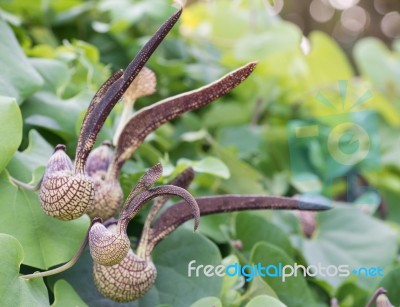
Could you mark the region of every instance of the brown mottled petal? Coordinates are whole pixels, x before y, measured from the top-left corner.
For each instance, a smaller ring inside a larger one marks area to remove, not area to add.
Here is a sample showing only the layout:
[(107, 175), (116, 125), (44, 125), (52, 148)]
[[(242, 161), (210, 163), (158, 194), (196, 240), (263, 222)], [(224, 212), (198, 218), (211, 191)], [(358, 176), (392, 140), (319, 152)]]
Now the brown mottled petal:
[(125, 229), (130, 221), (140, 210), (146, 203), (155, 198), (161, 196), (168, 195), (177, 196), (183, 198), (185, 203), (189, 205), (191, 214), (195, 219), (195, 223), (194, 228), (197, 229), (199, 222), (200, 212), (196, 202), (192, 195), (184, 189), (176, 186), (169, 185), (165, 185), (150, 189), (138, 195), (129, 203), (125, 207), (120, 215), (119, 222), (121, 229)]
[(93, 108), (90, 113), (86, 118), (84, 127), (82, 125), (80, 140), (78, 143), (75, 162), (75, 171), (83, 173), (86, 160), (95, 142), (97, 135), (115, 104), (117, 103), (144, 66), (156, 49), (178, 20), (183, 9), (180, 9), (163, 24), (152, 37), (139, 52), (133, 60), (127, 67), (121, 77), (111, 84), (111, 85), (103, 95), (98, 103)]
[[(269, 209), (280, 210), (302, 210), (319, 211), (331, 208), (320, 204), (305, 202), (297, 199), (285, 197), (263, 196), (223, 195), (217, 196), (195, 198), (200, 209), (201, 216), (219, 213), (233, 212), (236, 211)], [(182, 224), (192, 218), (192, 212), (187, 208), (183, 202), (179, 202), (173, 206), (169, 207), (159, 218), (155, 223), (150, 240), (152, 241), (154, 246), (158, 243), (170, 233)]]
[(123, 70), (121, 69), (115, 73), (105, 82), (103, 84), (97, 92), (91, 101), (86, 112), (82, 123), (77, 145), (76, 154), (76, 169), (84, 169), (84, 161), (81, 159), (78, 160), (78, 156), (82, 155), (81, 152), (84, 148), (88, 137), (90, 133), (89, 129), (92, 128), (88, 126), (88, 121), (90, 117), (94, 116), (93, 113), (100, 102), (104, 95), (113, 83), (119, 79), (123, 74)]
[(142, 109), (135, 114), (128, 122), (121, 133), (117, 143), (115, 156), (109, 172), (110, 177), (118, 178), (117, 177), (124, 162), (129, 159), (145, 138), (146, 136), (166, 122), (170, 121), (186, 112), (199, 108), (207, 104), (228, 93), (246, 79), (255, 69), (256, 63), (252, 62), (226, 75), (220, 79), (208, 85), (192, 91), (168, 98), (150, 106)]
[[(186, 169), (173, 179), (169, 184), (170, 185), (176, 186), (184, 189), (187, 190), (187, 189), (194, 178), (194, 171), (192, 167), (189, 167)], [(158, 198), (157, 199), (155, 203), (152, 207), (147, 217), (143, 230), (144, 233), (146, 230), (150, 225), (155, 216), (161, 207), (165, 204), (167, 200), (171, 198), (171, 195), (165, 195)]]
[[(157, 198), (148, 215), (147, 216), (145, 223), (143, 227), (142, 234), (138, 247), (137, 252), (138, 256), (145, 258), (149, 258), (152, 250), (152, 248), (148, 246), (151, 229), (151, 225), (154, 219), (161, 208), (167, 201), (171, 196), (165, 195)], [(192, 167), (188, 167), (171, 181), (170, 185), (178, 186), (184, 189), (187, 189), (194, 178), (194, 171)]]

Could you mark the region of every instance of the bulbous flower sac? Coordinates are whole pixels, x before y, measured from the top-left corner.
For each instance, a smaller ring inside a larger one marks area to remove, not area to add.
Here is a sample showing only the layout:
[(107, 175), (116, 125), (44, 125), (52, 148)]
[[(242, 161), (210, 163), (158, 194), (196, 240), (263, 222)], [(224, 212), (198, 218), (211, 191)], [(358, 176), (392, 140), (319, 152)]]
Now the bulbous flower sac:
[(155, 282), (157, 276), (157, 272), (155, 266), (151, 260), (144, 260), (140, 258), (130, 249), (127, 256), (120, 263), (113, 266), (103, 266), (94, 262), (93, 269), (93, 276), (95, 285), (102, 295), (112, 300), (119, 302), (129, 302), (138, 299), (149, 291)]
[(93, 179), (95, 193), (94, 200), (88, 207), (86, 212), (91, 218), (98, 217), (102, 218), (102, 220), (106, 220), (116, 215), (121, 209), (123, 200), (123, 192), (118, 180), (113, 178), (107, 179), (107, 172), (113, 157), (113, 153), (111, 149), (111, 142), (104, 142), (101, 146), (92, 151), (88, 158), (86, 166), (86, 172)]
[(127, 255), (130, 248), (130, 241), (128, 237), (125, 232), (120, 230), (116, 225), (112, 225), (107, 228), (101, 223), (95, 223), (91, 228), (89, 232), (89, 241), (90, 253), (94, 262), (106, 266), (111, 266), (120, 263)]
[(62, 220), (70, 220), (78, 218), (84, 214), (88, 206), (94, 199), (94, 185), (92, 179), (85, 175), (78, 173), (74, 173), (71, 159), (65, 154), (65, 145), (57, 145), (54, 152), (49, 161), (40, 187), (40, 202), (42, 207), (46, 214)]
[(106, 220), (116, 215), (121, 209), (123, 201), (123, 192), (121, 187), (118, 181), (108, 180), (104, 180), (105, 176), (105, 172), (100, 171), (95, 173), (92, 177), (94, 183), (95, 189), (94, 201), (89, 205), (86, 212), (92, 220), (95, 217), (99, 217), (103, 220)]
[(106, 141), (102, 143), (102, 145), (95, 149), (90, 153), (86, 162), (86, 173), (90, 176), (100, 171), (107, 172), (113, 157), (113, 153), (111, 148), (112, 146), (111, 142), (107, 141)]

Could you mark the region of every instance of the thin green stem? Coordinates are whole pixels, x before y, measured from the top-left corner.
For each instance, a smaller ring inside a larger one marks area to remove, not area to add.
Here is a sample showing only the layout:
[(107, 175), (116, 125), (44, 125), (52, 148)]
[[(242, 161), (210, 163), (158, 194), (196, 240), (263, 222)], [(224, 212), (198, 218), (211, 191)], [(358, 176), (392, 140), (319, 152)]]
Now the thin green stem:
[(11, 182), (17, 186), (26, 190), (33, 191), (38, 191), (40, 187), (42, 180), (41, 178), (38, 183), (34, 185), (28, 184), (20, 181), (16, 179), (11, 176), (9, 176)]

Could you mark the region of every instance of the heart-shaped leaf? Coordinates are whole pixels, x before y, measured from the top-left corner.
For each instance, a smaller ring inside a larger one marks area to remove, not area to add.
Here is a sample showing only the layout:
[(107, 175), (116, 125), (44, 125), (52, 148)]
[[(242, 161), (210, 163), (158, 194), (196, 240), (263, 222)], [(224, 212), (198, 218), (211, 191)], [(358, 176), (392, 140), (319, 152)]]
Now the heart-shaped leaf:
[(26, 254), (22, 263), (41, 269), (46, 269), (52, 266), (68, 261), (76, 252), (83, 239), (89, 224), (89, 220), (86, 215), (76, 220), (65, 222), (48, 216), (42, 211), (37, 193), (21, 189), (11, 183), (8, 173), (5, 170), (0, 176), (0, 202), (1, 206), (0, 225), (0, 232), (9, 234), (17, 238), (23, 247)]
[(2, 306), (25, 307), (25, 306), (38, 307), (49, 306), (49, 303), (47, 290), (42, 278), (30, 280), (23, 279), (19, 274), (19, 269), (24, 257), (24, 251), (21, 245), (16, 238), (6, 234), (0, 233), (0, 270), (1, 274), (0, 279), (0, 292), (1, 304)]

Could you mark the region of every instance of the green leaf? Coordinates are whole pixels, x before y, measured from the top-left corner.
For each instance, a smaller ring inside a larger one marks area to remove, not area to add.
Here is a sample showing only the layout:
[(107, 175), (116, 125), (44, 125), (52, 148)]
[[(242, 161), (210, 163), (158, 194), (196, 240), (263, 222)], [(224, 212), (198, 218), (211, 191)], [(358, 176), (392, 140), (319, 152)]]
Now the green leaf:
[[(207, 31), (208, 36), (213, 39), (215, 43), (223, 41), (230, 46), (237, 40), (237, 38), (242, 36), (247, 32), (249, 25), (246, 14), (241, 10), (236, 9), (238, 8), (231, 6), (232, 2), (224, 0), (216, 2), (213, 10), (207, 10), (205, 6), (198, 3), (187, 8), (182, 17), (182, 27), (188, 33), (196, 31), (201, 26), (208, 26), (213, 31)], [(226, 19), (222, 20), (221, 16), (223, 13)], [(233, 33), (232, 28), (238, 29)]]
[(248, 123), (251, 117), (250, 111), (248, 111), (246, 107), (241, 104), (227, 101), (229, 102), (223, 102), (212, 104), (208, 109), (205, 115), (203, 116), (204, 120), (204, 126), (209, 127), (222, 127), (231, 126)]
[(36, 127), (44, 128), (54, 133), (64, 139), (66, 142), (75, 141), (77, 137), (76, 130), (75, 128), (79, 117), (92, 98), (90, 94), (84, 93), (78, 95), (70, 99), (64, 100), (60, 99), (55, 93), (48, 91), (40, 91), (34, 95), (29, 99), (29, 103), (25, 104), (22, 108), (26, 123)]
[(261, 295), (254, 298), (248, 303), (247, 303), (245, 307), (264, 307), (266, 306), (271, 307), (285, 307), (287, 306), (275, 298), (265, 295)]
[[(238, 275), (232, 276), (225, 275), (223, 278), (223, 282), (220, 296), (223, 306), (234, 306), (239, 305), (241, 301), (240, 292), (239, 292), (242, 287), (244, 283), (243, 277), (239, 277)], [(232, 264), (239, 263), (239, 259), (234, 255), (230, 255), (222, 260), (222, 264), (226, 267)]]
[(229, 169), (231, 176), (228, 180), (224, 180), (221, 184), (221, 188), (228, 193), (239, 194), (267, 194), (261, 183), (263, 176), (254, 168), (250, 165), (245, 162), (240, 160), (232, 153), (226, 149), (214, 144), (213, 148), (221, 160), (226, 164)]
[(354, 48), (354, 57), (361, 74), (373, 83), (376, 87), (389, 96), (390, 99), (400, 95), (400, 91), (397, 85), (400, 78), (400, 58), (399, 54), (392, 53), (382, 41), (374, 38), (365, 38), (357, 42)]
[(230, 173), (228, 168), (227, 167), (220, 159), (213, 157), (210, 157), (210, 156), (198, 161), (191, 161), (187, 159), (180, 159), (177, 164), (177, 167), (182, 167), (180, 166), (185, 165), (185, 167), (192, 166), (193, 168), (196, 172), (209, 174), (226, 179), (230, 178)]
[[(383, 275), (390, 264), (394, 261), (396, 255), (397, 247), (396, 233), (384, 223), (374, 218), (363, 213), (359, 210), (349, 207), (338, 207), (332, 210), (318, 214), (317, 223), (318, 226), (314, 236), (311, 240), (303, 239), (299, 247), (301, 250), (307, 262), (311, 265), (320, 264), (326, 267), (330, 265), (348, 265), (350, 270), (357, 270), (363, 267), (382, 267)], [(345, 277), (335, 276), (333, 277), (323, 276), (318, 277), (329, 282), (332, 286), (336, 287), (343, 281)], [(379, 277), (361, 277), (358, 281), (362, 285), (369, 285), (377, 283)]]
[(340, 306), (342, 307), (365, 306), (367, 302), (370, 297), (368, 294), (368, 292), (364, 289), (356, 285), (355, 283), (351, 282), (344, 282), (338, 289), (335, 296), (338, 300), (340, 302)]
[(69, 285), (67, 281), (63, 280), (59, 280), (55, 283), (54, 288), (54, 292), (55, 300), (53, 304), (51, 305), (54, 307), (58, 307), (71, 306), (78, 307), (89, 306), (85, 303), (84, 303), (77, 293), (76, 293), (71, 285)]
[(216, 307), (222, 307), (222, 304), (220, 300), (216, 297), (206, 297), (197, 301), (191, 305), (189, 306), (192, 307), (211, 307), (209, 306)]
[(28, 60), (36, 70), (42, 77), (44, 79), (45, 83), (42, 90), (51, 91), (55, 93), (61, 94), (61, 92), (68, 82), (70, 78), (70, 73), (67, 65), (60, 61), (53, 59), (33, 58)]
[(188, 306), (195, 301), (206, 296), (218, 296), (221, 290), (222, 284), (222, 278), (217, 276), (211, 277), (207, 277), (202, 274), (198, 277), (194, 276), (188, 277), (188, 265), (192, 260), (196, 261), (195, 265), (220, 265), (222, 260), (217, 246), (210, 240), (192, 231), (182, 228), (177, 231), (166, 240), (161, 242), (153, 254), (153, 258), (157, 268), (158, 274), (155, 286), (156, 287), (160, 298), (160, 302), (183, 307)]
[(212, 239), (215, 243), (225, 243), (229, 241), (228, 230), (230, 224), (232, 213), (227, 213), (225, 214), (218, 214), (206, 216), (201, 217), (201, 222), (198, 229), (200, 233), (201, 233)]
[(19, 269), (24, 257), (24, 251), (21, 245), (16, 238), (6, 234), (0, 233), (0, 260), (0, 269), (1, 273), (0, 284), (0, 289), (1, 305), (4, 306), (23, 307), (28, 306), (36, 307), (49, 306), (47, 290), (42, 278), (27, 280), (19, 276)]
[(306, 57), (309, 68), (308, 80), (312, 86), (325, 85), (326, 83), (333, 82), (335, 83), (339, 80), (350, 80), (353, 76), (353, 72), (350, 64), (344, 52), (332, 38), (323, 32), (314, 31), (310, 35), (311, 52)]
[(17, 103), (13, 98), (5, 97), (0, 96), (0, 140), (1, 138), (0, 149), (1, 154), (0, 157), (0, 174), (10, 161), (21, 142), (22, 136), (22, 117)]
[(258, 296), (262, 295), (266, 295), (270, 297), (277, 298), (278, 298), (277, 294), (275, 292), (260, 276), (256, 276), (250, 283), (249, 287), (248, 287), (246, 292), (244, 295), (244, 297), (251, 299)]
[(89, 220), (86, 215), (76, 220), (67, 222), (58, 220), (48, 216), (44, 213), (40, 205), (37, 193), (18, 188), (10, 182), (9, 174), (5, 171), (0, 176), (0, 204), (1, 208), (0, 223), (0, 232), (9, 234), (17, 238), (23, 247), (26, 254), (22, 263), (41, 269), (47, 269), (52, 266), (68, 261), (76, 252), (82, 241), (89, 224)]
[(301, 32), (296, 26), (288, 22), (282, 22), (280, 23), (273, 23), (266, 29), (260, 33), (249, 33), (240, 39), (237, 39), (235, 43), (234, 52), (236, 58), (243, 61), (250, 61), (256, 59), (268, 59), (275, 55), (289, 52), (298, 48), (301, 40)]
[(387, 295), (389, 299), (394, 306), (399, 306), (400, 304), (400, 296), (398, 295), (400, 287), (400, 267), (397, 267), (385, 275), (379, 286), (384, 288), (388, 291)]
[(24, 182), (29, 182), (33, 179), (31, 174), (40, 168), (41, 170), (41, 176), (44, 172), (44, 169), (47, 164), (48, 160), (55, 149), (35, 130), (31, 130), (29, 133), (29, 144), (27, 148), (22, 152), (17, 151), (8, 166), (7, 169), (12, 176)]
[(238, 155), (240, 159), (252, 157), (259, 154), (260, 150), (261, 142), (262, 142), (260, 132), (256, 127), (252, 127), (245, 125), (246, 126), (224, 127), (219, 129), (217, 138), (218, 142), (221, 146), (225, 147), (234, 146), (238, 151)]
[[(272, 277), (266, 276), (262, 279), (267, 282), (276, 293), (282, 302), (291, 307), (314, 306), (315, 302), (307, 285), (305, 278), (301, 275), (287, 277), (283, 283), (282, 277)], [(254, 246), (251, 257), (251, 261), (254, 265), (260, 263), (264, 268), (270, 265), (274, 265), (277, 267), (281, 264), (283, 268), (286, 265), (294, 265), (295, 261), (288, 256), (285, 251), (278, 247), (269, 243), (261, 242)]]
[(259, 242), (265, 242), (279, 246), (287, 253), (289, 257), (293, 258), (294, 252), (288, 237), (279, 227), (271, 223), (258, 214), (249, 212), (241, 212), (236, 215), (235, 224), (235, 239), (240, 240), (243, 245), (243, 254), (248, 258), (253, 247)]
[(17, 41), (11, 29), (3, 19), (0, 19), (0, 32), (2, 35), (0, 42), (0, 67), (2, 67), (0, 74), (0, 95), (5, 96), (14, 97), (17, 101), (19, 105), (28, 97), (43, 85), (43, 80), (28, 61)]

